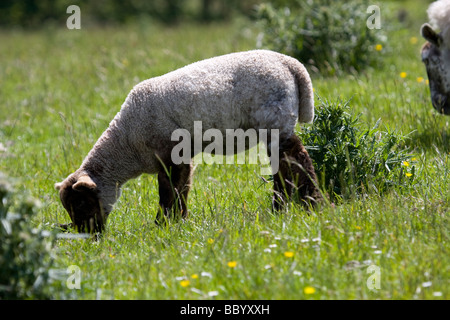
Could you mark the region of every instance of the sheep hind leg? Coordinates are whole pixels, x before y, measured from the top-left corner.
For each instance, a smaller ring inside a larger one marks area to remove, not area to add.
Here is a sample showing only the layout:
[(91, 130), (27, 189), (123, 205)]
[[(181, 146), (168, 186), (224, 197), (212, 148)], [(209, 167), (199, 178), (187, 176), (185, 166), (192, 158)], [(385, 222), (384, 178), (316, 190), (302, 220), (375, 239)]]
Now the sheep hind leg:
[(274, 173), (273, 179), (274, 183), (274, 193), (272, 206), (274, 210), (279, 210), (283, 207), (287, 200), (297, 195), (299, 199), (306, 207), (313, 206), (322, 199), (321, 194), (317, 187), (317, 180), (312, 161), (308, 153), (302, 144), (300, 139), (295, 134), (280, 143), (279, 156), (279, 165), (278, 172)]
[(161, 224), (165, 224), (166, 220), (179, 219), (180, 217), (185, 218), (188, 216), (187, 203), (188, 194), (190, 189), (192, 178), (192, 164), (182, 164), (180, 165), (171, 165), (160, 171), (158, 174), (159, 194), (160, 198), (159, 204), (160, 208), (159, 208), (155, 222), (159, 225)]

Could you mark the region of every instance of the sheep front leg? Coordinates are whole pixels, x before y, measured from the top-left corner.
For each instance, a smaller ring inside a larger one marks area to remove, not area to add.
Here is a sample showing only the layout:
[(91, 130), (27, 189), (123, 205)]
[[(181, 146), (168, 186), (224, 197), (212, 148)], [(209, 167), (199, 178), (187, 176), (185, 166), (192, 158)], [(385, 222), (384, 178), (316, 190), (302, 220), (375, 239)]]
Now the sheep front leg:
[(181, 214), (181, 218), (187, 218), (188, 214), (187, 207), (187, 200), (192, 178), (192, 164), (182, 164), (180, 165), (176, 165), (166, 166), (167, 171), (164, 169), (158, 173), (159, 193), (160, 199), (159, 203), (160, 207), (155, 220), (156, 224), (164, 224), (166, 219), (178, 218)]
[(294, 134), (289, 139), (280, 142), (279, 159), (279, 168), (278, 172), (274, 174), (274, 186), (273, 209), (278, 210), (282, 208), (287, 199), (291, 198), (294, 194), (298, 194), (300, 199), (305, 206), (314, 205), (322, 199), (321, 192), (317, 189), (317, 180), (312, 161), (308, 153), (302, 144), (300, 139)]

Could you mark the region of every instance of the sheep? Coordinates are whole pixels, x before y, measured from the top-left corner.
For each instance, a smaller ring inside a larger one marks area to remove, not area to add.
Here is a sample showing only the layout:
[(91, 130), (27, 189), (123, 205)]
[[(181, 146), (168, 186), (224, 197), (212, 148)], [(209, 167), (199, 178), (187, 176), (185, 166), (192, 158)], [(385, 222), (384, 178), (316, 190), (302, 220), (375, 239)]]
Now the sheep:
[[(425, 64), (429, 80), (431, 98), (433, 107), (439, 112), (446, 115), (450, 115), (450, 22), (450, 0), (441, 0), (431, 3), (427, 11), (431, 25), (427, 23), (423, 24), (421, 28), (421, 34), (427, 41), (423, 46), (421, 52), (422, 60)], [(440, 34), (432, 29), (440, 29)]]
[(268, 147), (269, 153), (273, 150), (280, 159), (278, 171), (273, 173), (274, 191), (272, 202), (273, 211), (281, 209), (286, 201), (296, 193), (308, 208), (321, 200), (313, 165), (308, 153), (293, 130), (297, 122), (305, 123), (312, 122), (314, 115), (314, 98), (311, 80), (305, 67), (294, 58), (268, 50), (252, 50), (223, 55), (194, 63), (164, 75), (146, 80), (136, 85), (128, 95), (120, 110), (90, 151), (78, 169), (55, 187), (59, 192), (60, 199), (72, 221), (70, 225), (80, 232), (99, 233), (103, 230), (107, 218), (120, 195), (122, 185), (127, 181), (144, 173), (157, 174), (159, 189), (159, 207), (155, 222), (161, 224), (175, 217), (186, 218), (188, 214), (187, 205), (188, 195), (192, 182), (193, 162), (175, 164), (171, 156), (171, 151), (177, 142), (170, 139), (173, 131), (182, 128), (193, 134), (195, 121), (201, 121), (205, 130), (214, 128), (223, 132), (230, 128), (278, 130), (277, 148)]

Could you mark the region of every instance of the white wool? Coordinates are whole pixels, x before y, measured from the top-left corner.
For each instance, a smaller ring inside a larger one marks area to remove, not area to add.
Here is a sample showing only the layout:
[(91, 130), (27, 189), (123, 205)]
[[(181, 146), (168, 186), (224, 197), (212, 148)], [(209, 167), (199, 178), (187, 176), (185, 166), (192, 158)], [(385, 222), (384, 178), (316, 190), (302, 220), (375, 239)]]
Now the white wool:
[(430, 23), (434, 29), (438, 29), (442, 34), (444, 41), (450, 46), (450, 0), (439, 0), (430, 4), (430, 5), (427, 11)]
[[(280, 139), (292, 137), (297, 122), (312, 122), (314, 115), (314, 96), (311, 80), (305, 67), (296, 59), (276, 52), (265, 50), (255, 50), (225, 55), (197, 62), (164, 75), (146, 80), (135, 86), (126, 99), (120, 111), (86, 157), (82, 165), (70, 179), (74, 179), (88, 172), (101, 191), (101, 202), (105, 204), (114, 203), (117, 196), (117, 188), (130, 179), (136, 177), (145, 172), (150, 174), (159, 172), (161, 158), (170, 157), (172, 148), (176, 144), (172, 139), (173, 132), (178, 129), (185, 129), (194, 137), (194, 121), (202, 121), (203, 131), (214, 128), (225, 134), (227, 129), (279, 129)], [(109, 212), (111, 208), (105, 208), (104, 212)]]

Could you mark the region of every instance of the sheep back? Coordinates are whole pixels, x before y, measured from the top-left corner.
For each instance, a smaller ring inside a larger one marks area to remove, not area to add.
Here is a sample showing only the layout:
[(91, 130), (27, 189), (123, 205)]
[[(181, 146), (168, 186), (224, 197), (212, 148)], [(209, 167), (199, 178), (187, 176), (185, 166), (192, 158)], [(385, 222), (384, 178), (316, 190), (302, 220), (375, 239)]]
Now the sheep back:
[(295, 59), (275, 52), (263, 50), (255, 50), (246, 52), (235, 53), (209, 59), (194, 63), (164, 75), (146, 80), (136, 85), (130, 93), (122, 109), (120, 117), (131, 119), (153, 135), (170, 138), (171, 134), (175, 129), (183, 128), (193, 132), (194, 121), (202, 121), (203, 131), (212, 128), (222, 130), (236, 128), (270, 129), (275, 128), (291, 133), (297, 121), (304, 122), (312, 121), (314, 110), (311, 80), (304, 66)]

